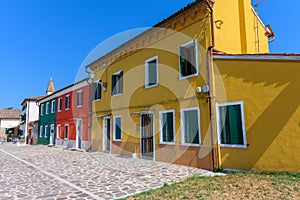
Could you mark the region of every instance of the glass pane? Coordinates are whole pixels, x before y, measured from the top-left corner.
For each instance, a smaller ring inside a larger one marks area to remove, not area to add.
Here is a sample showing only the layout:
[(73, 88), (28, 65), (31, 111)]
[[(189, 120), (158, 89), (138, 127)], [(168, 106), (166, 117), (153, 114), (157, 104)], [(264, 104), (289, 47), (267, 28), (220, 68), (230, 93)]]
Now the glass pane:
[(195, 144), (199, 144), (199, 135), (198, 118), (198, 114), (197, 110), (192, 110), (190, 111), (185, 111), (184, 114), (184, 122), (185, 128), (184, 126), (185, 131), (185, 135), (184, 140), (185, 138), (185, 143)]
[(148, 62), (148, 66), (149, 70), (148, 73), (149, 75), (148, 74), (149, 81), (148, 85), (150, 86), (152, 85), (156, 85), (157, 83), (157, 61), (155, 58), (155, 60)]

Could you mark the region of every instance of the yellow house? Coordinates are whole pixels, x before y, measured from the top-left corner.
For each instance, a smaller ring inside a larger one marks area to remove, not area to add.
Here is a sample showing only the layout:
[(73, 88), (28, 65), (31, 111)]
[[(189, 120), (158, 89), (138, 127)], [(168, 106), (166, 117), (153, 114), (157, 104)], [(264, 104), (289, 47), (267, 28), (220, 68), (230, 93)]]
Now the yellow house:
[[(212, 1), (198, 0), (190, 4), (146, 31), (85, 67), (94, 72), (91, 145), (92, 150), (127, 156), (191, 166), (213, 170), (218, 168), (294, 170), (290, 167), (282, 168), (282, 164), (271, 165), (269, 156), (274, 154), (276, 145), (262, 156), (257, 154), (262, 152), (265, 146), (263, 139), (256, 141), (256, 135), (262, 132), (266, 134), (280, 134), (280, 129), (277, 133), (270, 127), (264, 128), (264, 123), (272, 125), (272, 119), (265, 117), (252, 129), (251, 123), (255, 124), (263, 111), (271, 101), (267, 101), (263, 95), (267, 95), (271, 90), (274, 95), (283, 90), (287, 83), (276, 86), (276, 72), (268, 74), (275, 85), (265, 85), (262, 73), (261, 83), (245, 83), (239, 87), (240, 82), (244, 82), (243, 77), (234, 76), (235, 69), (242, 74), (255, 77), (258, 70), (250, 67), (253, 63), (248, 64), (249, 73), (243, 71), (243, 63), (254, 62), (254, 59), (238, 59), (231, 54), (243, 54), (268, 53), (268, 42), (269, 38), (265, 36), (265, 27), (253, 9), (250, 1), (236, 0), (224, 0)], [(263, 67), (266, 61), (269, 71), (278, 60), (263, 59), (257, 54), (256, 57)], [(280, 112), (280, 106), (267, 115), (268, 117)], [(293, 60), (298, 56), (290, 56), (291, 60), (288, 64), (296, 65)], [(292, 122), (286, 129), (293, 129), (298, 128)], [(258, 110), (251, 107), (260, 105), (255, 101), (263, 101)], [(258, 87), (257, 93), (253, 97), (251, 91)], [(288, 139), (283, 133), (284, 139), (279, 139), (278, 143)], [(294, 158), (299, 158), (298, 154), (294, 151)], [(285, 160), (292, 162), (287, 155)], [(220, 52), (214, 56), (212, 52)], [(291, 134), (297, 136), (296, 131)], [(220, 54), (224, 52), (229, 54)]]

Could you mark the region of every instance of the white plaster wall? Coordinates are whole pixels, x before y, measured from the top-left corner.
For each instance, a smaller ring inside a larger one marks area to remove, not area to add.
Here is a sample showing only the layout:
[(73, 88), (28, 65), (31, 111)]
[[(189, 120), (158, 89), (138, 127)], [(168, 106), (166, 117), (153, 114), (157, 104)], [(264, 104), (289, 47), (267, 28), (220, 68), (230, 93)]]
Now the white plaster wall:
[(18, 126), (20, 121), (18, 120), (20, 119), (1, 119), (0, 122), (0, 128), (12, 128)]
[(27, 113), (28, 120), (27, 123), (29, 123), (29, 122), (38, 120), (39, 114), (39, 106), (37, 106), (35, 101), (31, 101), (27, 103), (29, 104), (27, 105), (29, 113)]

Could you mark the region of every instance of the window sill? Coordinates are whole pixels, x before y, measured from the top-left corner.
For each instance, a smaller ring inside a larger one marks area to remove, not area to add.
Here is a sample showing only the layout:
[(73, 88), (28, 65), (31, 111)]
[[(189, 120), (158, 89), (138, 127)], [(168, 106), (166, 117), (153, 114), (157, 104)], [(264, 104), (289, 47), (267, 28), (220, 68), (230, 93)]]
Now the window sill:
[(70, 110), (70, 108), (66, 108), (65, 110)]
[(78, 108), (82, 107), (82, 105), (77, 105), (79, 106), (75, 106)]
[(155, 87), (159, 86), (157, 85), (159, 84), (154, 84), (156, 85), (145, 86), (145, 89), (147, 89)]
[(198, 76), (198, 72), (196, 73), (191, 75), (185, 76), (181, 76), (180, 74), (179, 80), (182, 80), (187, 79), (193, 77)]
[(97, 99), (93, 100), (93, 102), (97, 102), (101, 100), (102, 99)]
[(174, 142), (161, 142), (158, 144), (163, 145), (176, 145), (176, 143)]
[(121, 95), (123, 94), (121, 93), (117, 94), (112, 95), (112, 97), (122, 96)]
[(183, 146), (187, 146), (200, 147), (202, 145), (200, 144), (195, 144), (185, 143), (180, 144)]
[(220, 144), (220, 147), (227, 148), (235, 148), (246, 149), (247, 147), (247, 145), (234, 145), (224, 144)]
[(112, 141), (117, 142), (122, 142), (122, 139), (115, 139)]

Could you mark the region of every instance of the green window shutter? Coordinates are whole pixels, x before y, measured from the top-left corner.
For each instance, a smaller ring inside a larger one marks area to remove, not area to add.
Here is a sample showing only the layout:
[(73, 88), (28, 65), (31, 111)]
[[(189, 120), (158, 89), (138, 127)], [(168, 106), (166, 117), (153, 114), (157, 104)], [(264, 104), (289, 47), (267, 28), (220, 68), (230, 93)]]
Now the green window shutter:
[(163, 129), (162, 132), (163, 132), (162, 136), (163, 142), (167, 142), (167, 117), (165, 113), (163, 113), (162, 116)]
[(173, 113), (169, 112), (168, 114), (167, 112), (167, 141), (170, 142), (174, 142), (174, 138), (173, 123)]
[(187, 74), (186, 61), (187, 63), (186, 58), (186, 48), (184, 47), (180, 47), (180, 70), (181, 76), (186, 76)]
[(112, 75), (112, 95), (116, 94), (115, 91), (116, 93), (115, 89), (116, 91), (115, 85), (116, 87), (116, 79), (115, 75)]
[(149, 81), (148, 86), (155, 85), (157, 84), (157, 61), (156, 59), (148, 63), (148, 75), (149, 77), (148, 76)]
[(120, 74), (119, 87), (120, 85), (120, 93), (123, 93), (123, 71), (121, 71)]
[(116, 132), (115, 139), (120, 140), (121, 138), (121, 130), (122, 132), (121, 127), (121, 118), (116, 118), (115, 120), (117, 121), (115, 122), (116, 124), (115, 128), (116, 126)]
[(242, 124), (241, 113), (241, 109), (240, 105), (234, 105), (228, 107), (229, 117), (230, 136), (231, 143), (234, 144), (243, 144), (243, 135)]

